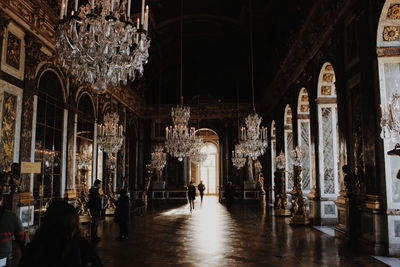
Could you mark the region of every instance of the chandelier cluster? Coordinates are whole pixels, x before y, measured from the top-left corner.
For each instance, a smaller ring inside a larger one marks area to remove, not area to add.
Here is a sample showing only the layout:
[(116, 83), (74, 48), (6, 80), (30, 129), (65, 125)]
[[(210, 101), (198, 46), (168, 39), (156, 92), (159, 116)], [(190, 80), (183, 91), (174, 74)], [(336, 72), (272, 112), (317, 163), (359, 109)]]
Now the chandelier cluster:
[(163, 148), (164, 149), (162, 145), (157, 145), (154, 150), (155, 151), (151, 153), (151, 163), (152, 167), (158, 170), (158, 171), (162, 171), (166, 165), (167, 157), (166, 153), (163, 152)]
[(382, 108), (381, 129), (382, 127), (381, 137), (384, 139), (396, 139), (400, 137), (400, 94), (398, 90), (395, 90), (389, 100), (386, 108)]
[(241, 144), (241, 143), (235, 145), (235, 149), (232, 152), (232, 162), (235, 167), (239, 170), (240, 169), (244, 166), (246, 162), (246, 158), (242, 149)]
[(190, 157), (191, 161), (192, 162), (197, 165), (201, 164), (203, 162), (207, 159), (207, 154), (201, 151), (201, 150), (204, 145), (204, 142), (202, 137), (198, 136), (195, 139)]
[(123, 1), (115, 0), (90, 0), (90, 4), (78, 8), (78, 0), (75, 0), (74, 10), (68, 13), (68, 0), (62, 0), (59, 23), (56, 38), (56, 48), (60, 64), (79, 80), (93, 84), (93, 89), (98, 93), (104, 93), (108, 85), (118, 86), (121, 81), (125, 86), (128, 80), (134, 80), (136, 75), (140, 77), (144, 71), (144, 66), (147, 62), (149, 54), (150, 40), (148, 36), (148, 28), (149, 10), (147, 5), (145, 8), (145, 0), (142, 0), (141, 18), (137, 18), (136, 22), (132, 21), (130, 14), (132, 0)]
[(172, 107), (171, 114), (173, 122), (173, 126), (166, 127), (166, 137), (165, 146), (167, 153), (174, 157), (177, 157), (179, 161), (182, 161), (184, 157), (190, 157), (193, 152), (193, 146), (196, 140), (195, 129), (194, 127), (189, 127), (188, 123), (190, 116), (190, 107), (181, 106)]
[(119, 120), (119, 115), (115, 112), (110, 113), (106, 113), (104, 117), (104, 122), (98, 125), (97, 132), (97, 136), (99, 145), (102, 151), (110, 155), (115, 154), (119, 151), (123, 143), (123, 126), (118, 124)]
[(247, 116), (245, 120), (246, 127), (242, 127), (241, 132), (241, 147), (245, 156), (250, 157), (254, 160), (265, 153), (267, 146), (268, 148), (267, 133), (267, 128), (263, 127), (260, 127), (261, 121), (261, 117), (256, 113)]

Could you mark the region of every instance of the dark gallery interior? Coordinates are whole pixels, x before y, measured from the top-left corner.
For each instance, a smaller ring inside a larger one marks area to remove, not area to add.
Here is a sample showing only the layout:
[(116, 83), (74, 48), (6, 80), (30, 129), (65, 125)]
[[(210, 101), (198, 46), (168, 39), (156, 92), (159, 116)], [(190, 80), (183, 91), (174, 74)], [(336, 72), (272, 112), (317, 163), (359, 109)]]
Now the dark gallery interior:
[(400, 0), (108, 0), (0, 0), (0, 266), (357, 266), (400, 266)]

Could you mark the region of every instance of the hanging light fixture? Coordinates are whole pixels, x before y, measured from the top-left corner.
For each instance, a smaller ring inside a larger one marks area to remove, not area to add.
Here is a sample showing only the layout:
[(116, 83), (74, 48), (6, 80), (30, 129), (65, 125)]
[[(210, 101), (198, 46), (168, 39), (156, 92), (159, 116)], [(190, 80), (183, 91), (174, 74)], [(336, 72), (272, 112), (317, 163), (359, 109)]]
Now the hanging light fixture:
[(181, 0), (181, 19), (180, 30), (181, 38), (180, 42), (181, 47), (180, 48), (180, 105), (171, 108), (171, 115), (173, 122), (173, 126), (166, 127), (166, 136), (165, 147), (167, 152), (173, 157), (177, 157), (180, 162), (186, 157), (190, 157), (193, 152), (193, 146), (196, 140), (195, 129), (194, 127), (189, 127), (188, 124), (190, 116), (190, 107), (183, 106), (182, 81), (183, 69), (183, 17), (183, 1)]
[[(246, 157), (250, 157), (254, 160), (265, 153), (267, 146), (268, 148), (267, 131), (267, 127), (260, 127), (262, 118), (256, 112), (254, 101), (254, 68), (253, 35), (253, 31), (252, 16), (250, 16), (250, 38), (251, 76), (252, 98), (252, 103), (254, 114), (250, 114), (246, 117), (245, 122), (246, 126), (241, 129), (241, 147)], [(251, 1), (249, 1), (250, 5), (250, 12), (252, 12)]]
[(235, 167), (239, 170), (240, 169), (244, 166), (246, 162), (246, 158), (242, 149), (241, 144), (237, 144), (236, 143), (235, 148), (232, 152), (232, 162)]
[(198, 135), (198, 136), (195, 137), (195, 140), (192, 149), (192, 153), (190, 157), (191, 160), (194, 164), (199, 165), (207, 159), (207, 154), (202, 151), (202, 149), (204, 146), (204, 141), (202, 137)]
[(163, 148), (164, 149), (162, 145), (157, 145), (154, 150), (151, 154), (151, 163), (152, 167), (159, 171), (162, 171), (166, 165), (167, 157), (166, 153), (163, 152)]
[(118, 124), (119, 120), (119, 115), (115, 112), (109, 112), (105, 114), (103, 123), (98, 125), (97, 132), (98, 143), (101, 150), (109, 155), (115, 155), (120, 149), (123, 143), (123, 126)]
[(56, 35), (56, 50), (60, 64), (79, 80), (93, 84), (93, 89), (98, 93), (104, 93), (108, 85), (118, 86), (121, 81), (125, 86), (128, 80), (134, 80), (136, 76), (143, 76), (144, 66), (147, 62), (149, 54), (150, 40), (148, 36), (149, 7), (144, 5), (146, 0), (142, 0), (141, 17), (134, 23), (130, 15), (132, 0), (123, 1), (117, 0), (89, 0), (87, 5), (79, 7), (79, 0), (75, 0), (74, 10), (68, 10), (68, 0), (62, 0), (59, 22)]

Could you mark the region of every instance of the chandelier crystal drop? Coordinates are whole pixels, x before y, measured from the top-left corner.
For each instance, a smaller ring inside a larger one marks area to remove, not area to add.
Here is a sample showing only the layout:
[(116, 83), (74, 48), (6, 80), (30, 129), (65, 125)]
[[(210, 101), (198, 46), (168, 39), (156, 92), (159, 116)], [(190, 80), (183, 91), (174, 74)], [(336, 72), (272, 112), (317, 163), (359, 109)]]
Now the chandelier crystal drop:
[(150, 42), (148, 35), (148, 26), (149, 10), (147, 5), (145, 8), (145, 0), (142, 0), (142, 11), (141, 16), (136, 22), (132, 21), (130, 14), (131, 5), (133, 0), (124, 1), (112, 0), (90, 0), (90, 4), (78, 8), (78, 0), (75, 0), (75, 7), (73, 11), (68, 11), (68, 0), (62, 0), (59, 23), (56, 35), (56, 50), (60, 64), (79, 80), (93, 84), (93, 89), (98, 93), (104, 93), (108, 85), (118, 86), (121, 81), (125, 86), (128, 80), (134, 81), (135, 76), (141, 77), (144, 71), (144, 66), (148, 61)]
[(173, 157), (177, 157), (180, 162), (186, 157), (190, 157), (193, 152), (193, 145), (196, 139), (195, 131), (195, 127), (188, 127), (188, 123), (190, 116), (190, 107), (185, 107), (181, 105), (171, 108), (171, 114), (174, 125), (166, 128), (166, 136), (165, 147), (167, 152)]
[(263, 127), (260, 127), (261, 121), (261, 117), (256, 113), (247, 116), (245, 120), (246, 127), (242, 127), (241, 132), (241, 146), (245, 156), (250, 157), (254, 160), (265, 153), (267, 146), (268, 148), (267, 132), (267, 128)]
[(239, 170), (240, 169), (244, 166), (246, 162), (246, 158), (243, 151), (241, 143), (235, 145), (235, 150), (232, 151), (232, 162), (235, 167)]
[(381, 138), (386, 139), (396, 139), (400, 138), (400, 94), (398, 90), (395, 90), (389, 100), (386, 108), (382, 108), (381, 128), (382, 128), (381, 134)]
[(101, 150), (106, 153), (111, 154), (116, 154), (120, 149), (123, 143), (124, 138), (123, 135), (123, 126), (118, 124), (119, 120), (119, 115), (115, 112), (110, 113), (106, 113), (103, 124), (99, 124), (97, 130), (97, 136), (99, 145)]
[(158, 171), (162, 171), (166, 165), (167, 159), (167, 154), (163, 152), (164, 149), (162, 145), (157, 145), (154, 150), (151, 154), (151, 163), (152, 167), (158, 170)]

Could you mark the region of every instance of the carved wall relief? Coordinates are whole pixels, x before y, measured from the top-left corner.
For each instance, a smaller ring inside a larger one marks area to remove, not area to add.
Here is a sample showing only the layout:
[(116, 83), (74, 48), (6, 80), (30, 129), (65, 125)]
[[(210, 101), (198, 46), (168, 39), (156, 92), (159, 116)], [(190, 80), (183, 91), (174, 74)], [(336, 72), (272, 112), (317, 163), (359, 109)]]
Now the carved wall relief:
[(13, 162), (14, 147), (15, 137), (15, 130), (17, 114), (17, 96), (9, 94), (5, 92), (4, 94), (3, 111), (3, 115), (1, 120), (2, 126), (2, 130), (0, 144), (0, 164), (4, 170), (8, 170)]

